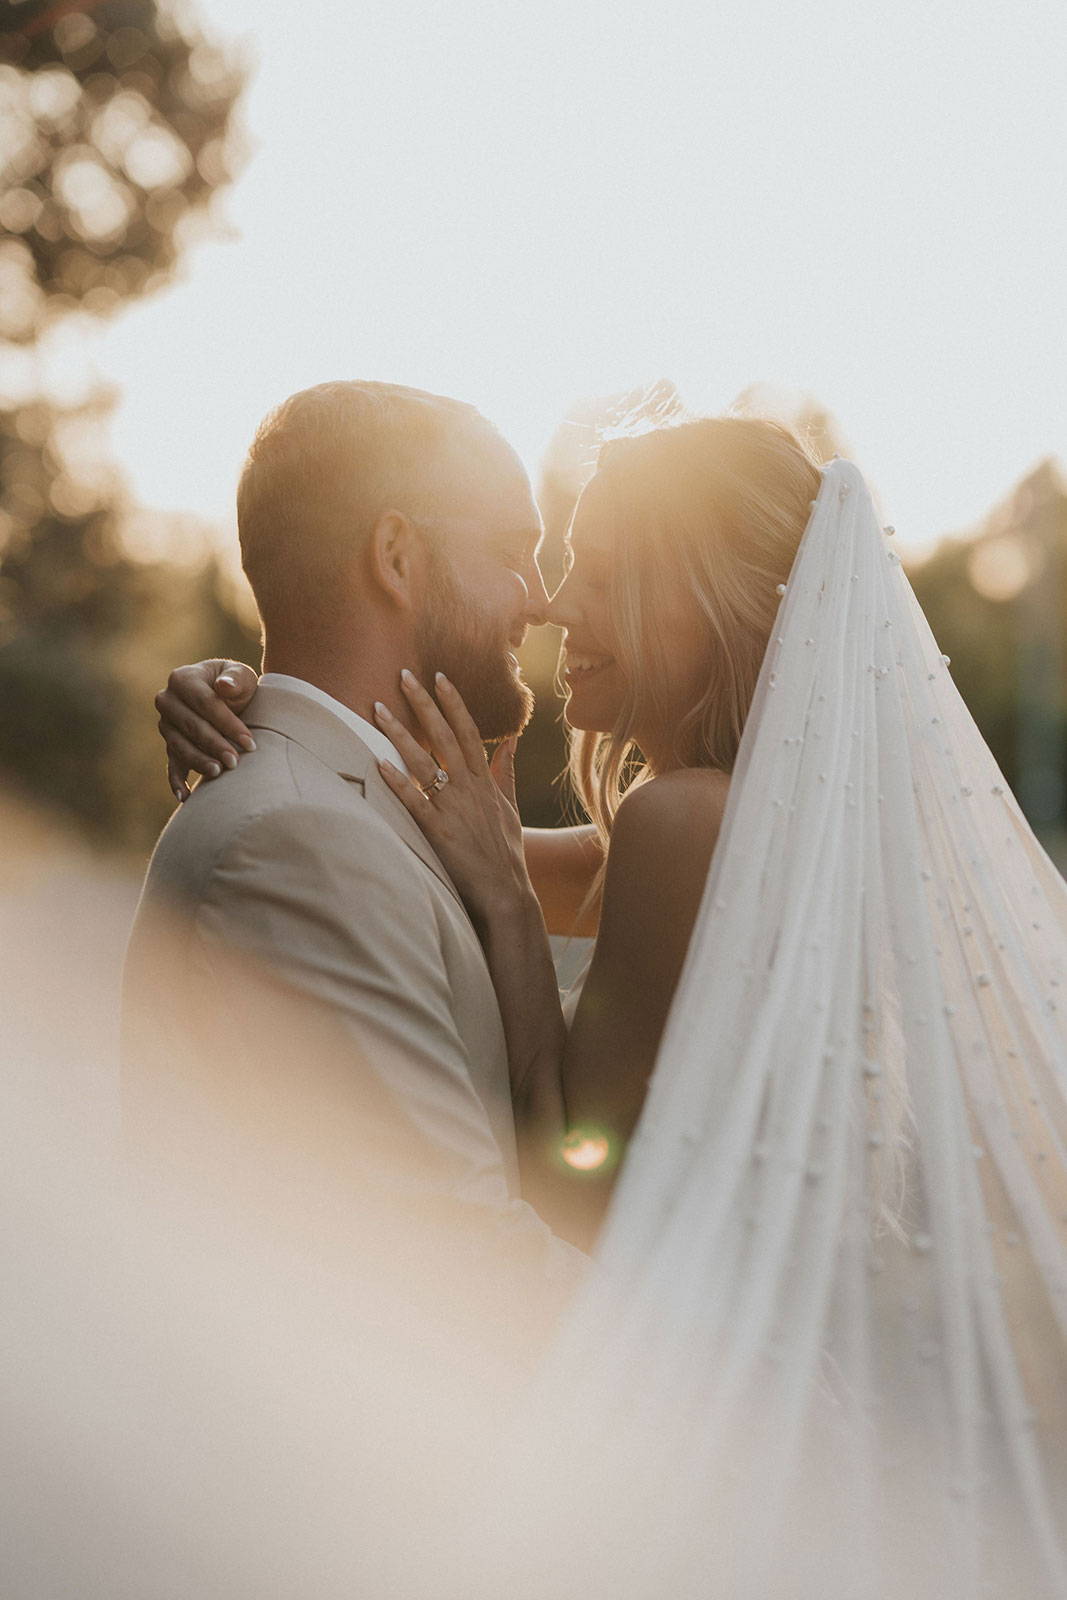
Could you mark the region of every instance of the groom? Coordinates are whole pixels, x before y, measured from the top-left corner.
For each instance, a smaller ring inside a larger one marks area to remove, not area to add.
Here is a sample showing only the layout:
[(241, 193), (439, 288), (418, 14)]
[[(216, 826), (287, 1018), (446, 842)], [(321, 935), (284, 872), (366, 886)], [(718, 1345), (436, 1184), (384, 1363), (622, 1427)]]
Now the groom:
[[(355, 1221), (366, 1252), (393, 1282), (434, 1273), (441, 1284), (509, 1284), (516, 1304), (560, 1305), (579, 1280), (584, 1258), (555, 1237), (519, 1197), (504, 1032), (481, 948), (459, 897), (431, 847), (377, 772), (379, 756), (403, 764), (372, 720), (378, 700), (411, 726), (399, 674), (408, 666), (427, 682), (440, 669), (459, 687), (486, 740), (522, 730), (533, 703), (513, 654), (548, 604), (535, 557), (542, 527), (525, 472), (511, 448), (472, 406), (400, 386), (337, 381), (296, 394), (264, 420), (239, 482), (238, 515), (242, 560), (264, 624), (264, 678), (245, 715), (256, 747), (217, 782), (201, 785), (165, 828), (150, 866), (127, 957), (124, 1002), (124, 1101), (127, 1143), (155, 1167), (240, 1194), (251, 1209), (274, 1206), (278, 1193), (298, 1193), (316, 1234), (327, 1218), (343, 1260)], [(327, 1171), (329, 1199), (315, 1189)]]

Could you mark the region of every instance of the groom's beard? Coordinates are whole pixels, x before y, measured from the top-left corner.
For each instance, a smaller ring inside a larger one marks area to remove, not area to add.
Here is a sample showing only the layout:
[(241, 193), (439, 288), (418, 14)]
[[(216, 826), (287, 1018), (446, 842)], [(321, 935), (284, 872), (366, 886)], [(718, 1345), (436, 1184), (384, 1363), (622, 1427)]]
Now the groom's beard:
[(491, 625), (468, 597), (462, 594), (444, 560), (436, 562), (434, 577), (434, 612), (422, 620), (416, 638), (422, 682), (432, 687), (434, 673), (441, 671), (459, 691), (484, 740), (498, 740), (523, 731), (535, 705), (533, 693), (518, 676), (507, 657), (507, 642), (498, 626)]

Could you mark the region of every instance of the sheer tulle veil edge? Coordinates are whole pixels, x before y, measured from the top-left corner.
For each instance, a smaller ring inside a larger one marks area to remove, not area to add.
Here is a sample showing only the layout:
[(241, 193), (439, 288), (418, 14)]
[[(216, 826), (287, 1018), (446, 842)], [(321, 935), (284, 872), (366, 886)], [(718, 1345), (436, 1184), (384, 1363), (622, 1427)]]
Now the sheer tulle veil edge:
[(856, 466), (838, 458), (827, 465), (769, 643), (736, 766), (723, 828), (639, 1129), (628, 1155), (593, 1273), (493, 1473), (501, 1536), (484, 1568), (540, 1600), (721, 1596), (1039, 1596), (1067, 1594), (1063, 1542), (1067, 1465), (1067, 888), (1030, 829), (959, 695)]

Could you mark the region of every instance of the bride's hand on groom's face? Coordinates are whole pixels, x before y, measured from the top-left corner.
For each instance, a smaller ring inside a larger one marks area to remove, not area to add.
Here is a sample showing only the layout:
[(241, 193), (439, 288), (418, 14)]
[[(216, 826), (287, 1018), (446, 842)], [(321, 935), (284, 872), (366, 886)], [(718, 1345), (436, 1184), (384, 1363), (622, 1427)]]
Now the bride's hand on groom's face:
[(167, 747), (168, 781), (179, 803), (189, 798), (188, 773), (194, 770), (207, 778), (218, 777), (224, 769), (236, 767), (240, 752), (255, 750), (254, 740), (238, 714), (252, 698), (258, 684), (258, 675), (245, 664), (217, 658), (175, 668), (170, 674), (166, 688), (155, 697), (159, 731)]
[(379, 702), (375, 708), (376, 720), (407, 766), (410, 778), (386, 761), (378, 764), (384, 780), (414, 818), (441, 859), (475, 921), (486, 922), (532, 894), (524, 860), (522, 828), (515, 797), (514, 768), (515, 737), (503, 741), (489, 764), (479, 731), (458, 690), (440, 673), (435, 679), (436, 699), (407, 671), (400, 683), (424, 737), (428, 750)]

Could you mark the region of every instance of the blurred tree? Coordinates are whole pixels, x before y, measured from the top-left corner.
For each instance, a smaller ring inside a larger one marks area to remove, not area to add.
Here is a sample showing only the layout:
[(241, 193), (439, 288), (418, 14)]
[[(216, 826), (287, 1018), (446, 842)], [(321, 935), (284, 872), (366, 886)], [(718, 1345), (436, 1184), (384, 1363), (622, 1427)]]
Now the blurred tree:
[(944, 540), (929, 559), (909, 569), (910, 579), (942, 649), (952, 657), (954, 679), (1032, 824), (1054, 846), (1063, 828), (1067, 806), (1067, 692), (1063, 643), (1067, 609), (1067, 488), (1054, 462), (1041, 462), (971, 536)]
[[(255, 651), (254, 621), (235, 596), (233, 582), (212, 553), (207, 531), (185, 527), (166, 537), (166, 519), (151, 518), (159, 540), (195, 559), (139, 560), (131, 550), (130, 530), (137, 522), (99, 445), (90, 442), (101, 426), (106, 396), (71, 411), (40, 401), (14, 411), (0, 411), (0, 523), (6, 533), (0, 567), (0, 766), (31, 798), (63, 809), (100, 842), (143, 846), (156, 832), (170, 805), (153, 725), (152, 696), (176, 661), (222, 652), (248, 657)], [(78, 452), (87, 477), (77, 476)]]
[[(247, 656), (254, 647), (250, 625), (202, 533), (176, 530), (171, 560), (140, 558), (128, 535), (137, 518), (108, 452), (104, 428), (112, 397), (101, 391), (79, 407), (63, 407), (43, 393), (26, 400), (21, 392), (0, 404), (0, 769), (37, 801), (61, 807), (101, 842), (143, 845), (157, 829), (169, 801), (153, 739), (151, 697), (173, 661), (224, 650)], [(0, 363), (40, 337), (57, 318), (76, 312), (106, 315), (166, 282), (195, 231), (210, 225), (209, 203), (240, 157), (232, 116), (243, 73), (227, 54), (198, 31), (185, 8), (149, 0), (93, 0), (80, 4), (9, 0), (0, 21)]]
[(232, 176), (237, 155), (231, 115), (242, 81), (242, 70), (218, 47), (195, 30), (185, 11), (150, 0), (88, 0), (81, 4), (8, 0), (0, 27), (0, 222), (6, 237), (0, 244), (0, 337), (15, 341), (35, 340), (47, 322), (78, 307), (101, 315), (166, 282), (194, 229), (204, 226), (206, 202)]

